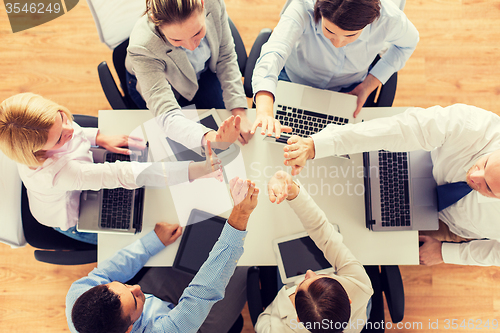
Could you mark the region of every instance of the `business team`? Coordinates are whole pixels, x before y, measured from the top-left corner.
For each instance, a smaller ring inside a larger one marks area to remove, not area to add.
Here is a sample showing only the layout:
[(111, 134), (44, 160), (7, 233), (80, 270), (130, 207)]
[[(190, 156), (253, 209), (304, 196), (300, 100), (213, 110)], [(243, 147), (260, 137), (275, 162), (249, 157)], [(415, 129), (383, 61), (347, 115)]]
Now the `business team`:
[[(89, 151), (90, 145), (101, 145), (109, 150), (129, 154), (128, 148), (143, 148), (142, 140), (131, 137), (107, 137), (92, 129), (83, 129), (73, 122), (69, 110), (36, 94), (18, 94), (0, 104), (0, 150), (18, 163), (21, 176), (28, 190), (31, 210), (38, 220), (73, 238), (95, 244), (95, 234), (78, 233), (74, 228), (79, 215), (77, 201), (81, 190), (120, 187), (132, 188), (162, 181), (167, 185), (204, 177), (222, 178), (220, 162), (211, 151), (211, 143), (223, 148), (236, 141), (246, 145), (260, 126), (262, 134), (279, 135), (292, 130), (275, 119), (272, 112), (277, 81), (283, 80), (357, 96), (356, 117), (370, 93), (402, 67), (416, 48), (419, 38), (417, 30), (401, 10), (389, 0), (287, 0), (279, 22), (257, 61), (252, 81), (257, 115), (252, 125), (247, 118), (247, 106), (224, 2), (220, 0), (146, 0), (146, 11), (136, 24), (131, 34), (126, 62), (128, 90), (137, 105), (154, 113), (167, 136), (190, 148), (205, 147), (206, 162), (185, 162), (155, 165), (131, 162), (96, 166)], [(309, 270), (300, 285), (281, 288), (275, 299), (260, 316), (255, 328), (256, 332), (359, 332), (363, 327), (351, 327), (349, 323), (369, 318), (372, 287), (366, 271), (342, 242), (342, 238), (295, 177), (310, 159), (382, 149), (393, 151), (427, 150), (432, 152), (433, 174), (438, 186), (445, 185), (455, 198), (439, 211), (439, 230), (421, 232), (420, 263), (426, 265), (449, 263), (469, 265), (500, 265), (500, 227), (495, 222), (500, 210), (500, 156), (500, 118), (493, 113), (471, 106), (458, 104), (448, 107), (412, 108), (394, 117), (345, 126), (330, 125), (308, 138), (292, 136), (284, 148), (284, 160), (292, 173), (277, 172), (268, 183), (269, 200), (274, 203), (288, 202), (311, 237), (335, 269), (334, 274), (320, 276)], [(241, 255), (249, 216), (256, 207), (259, 190), (251, 180), (232, 179), (229, 184), (234, 206), (221, 235), (206, 262), (195, 276), (181, 276), (171, 271), (158, 271), (140, 285), (125, 285), (151, 257), (180, 237), (182, 227), (159, 222), (153, 231), (100, 264), (87, 276), (75, 282), (69, 290), (66, 301), (66, 315), (71, 332), (227, 332), (245, 304), (245, 271), (235, 266)], [(217, 132), (186, 119), (179, 109), (191, 104), (201, 109), (216, 107), (233, 111)], [(388, 49), (375, 64), (374, 59), (388, 44)], [(325, 319), (332, 323), (328, 328), (318, 324)], [(48, 199), (51, 209), (41, 207)], [(145, 293), (141, 289), (152, 290), (155, 296)], [(160, 288), (151, 287), (159, 279)]]

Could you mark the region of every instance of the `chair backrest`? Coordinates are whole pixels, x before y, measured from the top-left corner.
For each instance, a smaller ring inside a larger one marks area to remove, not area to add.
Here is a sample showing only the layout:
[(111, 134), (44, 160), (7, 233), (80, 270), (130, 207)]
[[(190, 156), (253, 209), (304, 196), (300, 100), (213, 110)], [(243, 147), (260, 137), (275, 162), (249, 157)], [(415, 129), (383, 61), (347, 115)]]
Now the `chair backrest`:
[(17, 164), (6, 156), (0, 151), (0, 169), (1, 175), (0, 182), (0, 207), (1, 217), (0, 219), (2, 227), (0, 233), (0, 241), (13, 247), (20, 247), (25, 245), (26, 243), (25, 237), (23, 232), (21, 214), (21, 189), (22, 183), (18, 173)]
[(237, 29), (232, 20), (228, 17), (229, 24), (234, 42), (235, 46), (235, 50), (237, 54), (237, 58), (240, 71), (242, 76), (245, 76), (245, 69), (247, 61), (247, 55), (245, 47), (241, 37)]
[(94, 19), (100, 40), (107, 45), (110, 49), (114, 49), (125, 40), (129, 38), (131, 32), (135, 24), (145, 11), (145, 0), (87, 0), (88, 5)]

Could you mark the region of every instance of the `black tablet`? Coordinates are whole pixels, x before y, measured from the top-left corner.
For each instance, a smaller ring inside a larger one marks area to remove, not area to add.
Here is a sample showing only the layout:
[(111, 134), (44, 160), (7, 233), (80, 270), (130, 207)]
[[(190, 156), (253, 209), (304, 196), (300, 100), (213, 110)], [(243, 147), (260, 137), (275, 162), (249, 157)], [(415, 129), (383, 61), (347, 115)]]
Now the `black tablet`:
[(194, 208), (191, 213), (184, 231), (173, 265), (174, 268), (193, 274), (196, 274), (208, 257), (210, 252), (217, 241), (226, 223), (226, 219)]
[(278, 267), (283, 284), (288, 284), (303, 279), (307, 270), (311, 270), (319, 274), (329, 274), (335, 271), (332, 266), (324, 256), (323, 252), (315, 245), (314, 241), (310, 238), (306, 232), (302, 233), (296, 234), (277, 239), (273, 241)]

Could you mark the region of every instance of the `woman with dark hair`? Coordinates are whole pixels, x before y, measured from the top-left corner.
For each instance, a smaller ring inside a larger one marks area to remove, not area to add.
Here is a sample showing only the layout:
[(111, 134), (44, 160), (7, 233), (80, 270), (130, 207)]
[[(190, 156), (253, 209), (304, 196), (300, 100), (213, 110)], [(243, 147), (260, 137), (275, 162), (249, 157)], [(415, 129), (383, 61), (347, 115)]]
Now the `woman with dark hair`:
[[(392, 74), (402, 68), (415, 49), (419, 39), (418, 32), (402, 11), (390, 0), (288, 0), (280, 19), (269, 40), (263, 47), (252, 77), (252, 82), (257, 111), (257, 118), (252, 127), (252, 133), (259, 126), (271, 133), (276, 132), (277, 137), (281, 129), (279, 122), (273, 119), (273, 104), (277, 81), (283, 80), (323, 89), (348, 93), (358, 97), (357, 104), (354, 116), (358, 114), (371, 92), (390, 78)], [(387, 50), (372, 68), (370, 66), (377, 56), (388, 45)]]
[(246, 116), (247, 102), (242, 83), (233, 39), (228, 22), (228, 17), (223, 0), (146, 0), (146, 11), (144, 16), (140, 18), (132, 30), (127, 51), (126, 65), (127, 73), (127, 84), (130, 95), (139, 108), (144, 109), (148, 108), (158, 117), (168, 136), (189, 148), (202, 146), (200, 135), (212, 142), (223, 141), (205, 127), (193, 134), (192, 124), (183, 115), (179, 108), (194, 105), (199, 109), (230, 109), (234, 117), (234, 125), (240, 133), (239, 140), (243, 145), (251, 139), (250, 130), (251, 124)]
[(370, 280), (362, 265), (342, 242), (343, 238), (329, 222), (324, 213), (300, 184), (293, 181), (291, 176), (283, 171), (278, 171), (269, 182), (268, 189), (270, 201), (280, 203), (286, 199), (289, 204), (299, 218), (310, 237), (321, 250), (336, 272), (330, 275), (318, 274), (308, 270), (303, 281), (292, 287), (284, 286), (278, 293), (274, 300), (259, 317), (255, 327), (257, 333), (270, 332), (274, 333), (297, 332), (305, 333), (336, 332), (356, 333), (362, 330), (367, 320), (368, 303), (373, 292)]

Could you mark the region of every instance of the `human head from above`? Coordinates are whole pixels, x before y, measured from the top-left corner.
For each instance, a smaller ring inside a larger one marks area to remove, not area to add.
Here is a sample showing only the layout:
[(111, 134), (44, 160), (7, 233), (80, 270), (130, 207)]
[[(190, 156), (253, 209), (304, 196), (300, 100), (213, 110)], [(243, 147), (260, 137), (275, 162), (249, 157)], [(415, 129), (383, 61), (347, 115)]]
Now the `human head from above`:
[(316, 0), (314, 7), (314, 18), (316, 23), (322, 22), (322, 31), (325, 37), (329, 39), (336, 48), (340, 48), (355, 41), (360, 35), (365, 26), (375, 21), (380, 15), (380, 0)]
[(466, 180), (469, 186), (474, 190), (487, 197), (496, 198), (500, 198), (500, 149), (490, 154), (487, 154), (479, 158), (475, 163), (468, 171), (466, 176)]
[[(342, 332), (349, 322), (351, 311), (350, 301), (346, 291), (340, 283), (335, 279), (328, 275), (319, 275), (310, 270), (308, 270), (303, 281), (298, 286), (295, 293), (295, 307), (299, 321), (305, 325), (312, 333), (333, 332)], [(328, 320), (328, 327), (321, 325), (324, 319)]]
[(133, 327), (133, 323), (139, 319), (142, 313), (145, 301), (145, 297), (139, 285), (128, 285), (115, 281), (110, 283), (96, 286), (83, 293), (77, 300), (74, 305), (72, 311), (72, 321), (75, 328), (79, 333), (123, 333), (130, 332)]
[(7, 99), (0, 104), (0, 148), (6, 156), (15, 161), (32, 167), (42, 165), (46, 158), (45, 156), (47, 151), (59, 149), (72, 138), (73, 134), (72, 121), (72, 114), (68, 109), (39, 95), (31, 93), (22, 93), (13, 96)]
[(204, 5), (203, 0), (146, 0), (146, 15), (148, 15), (159, 31), (169, 43), (176, 47), (183, 47), (192, 51), (198, 47), (206, 32)]

